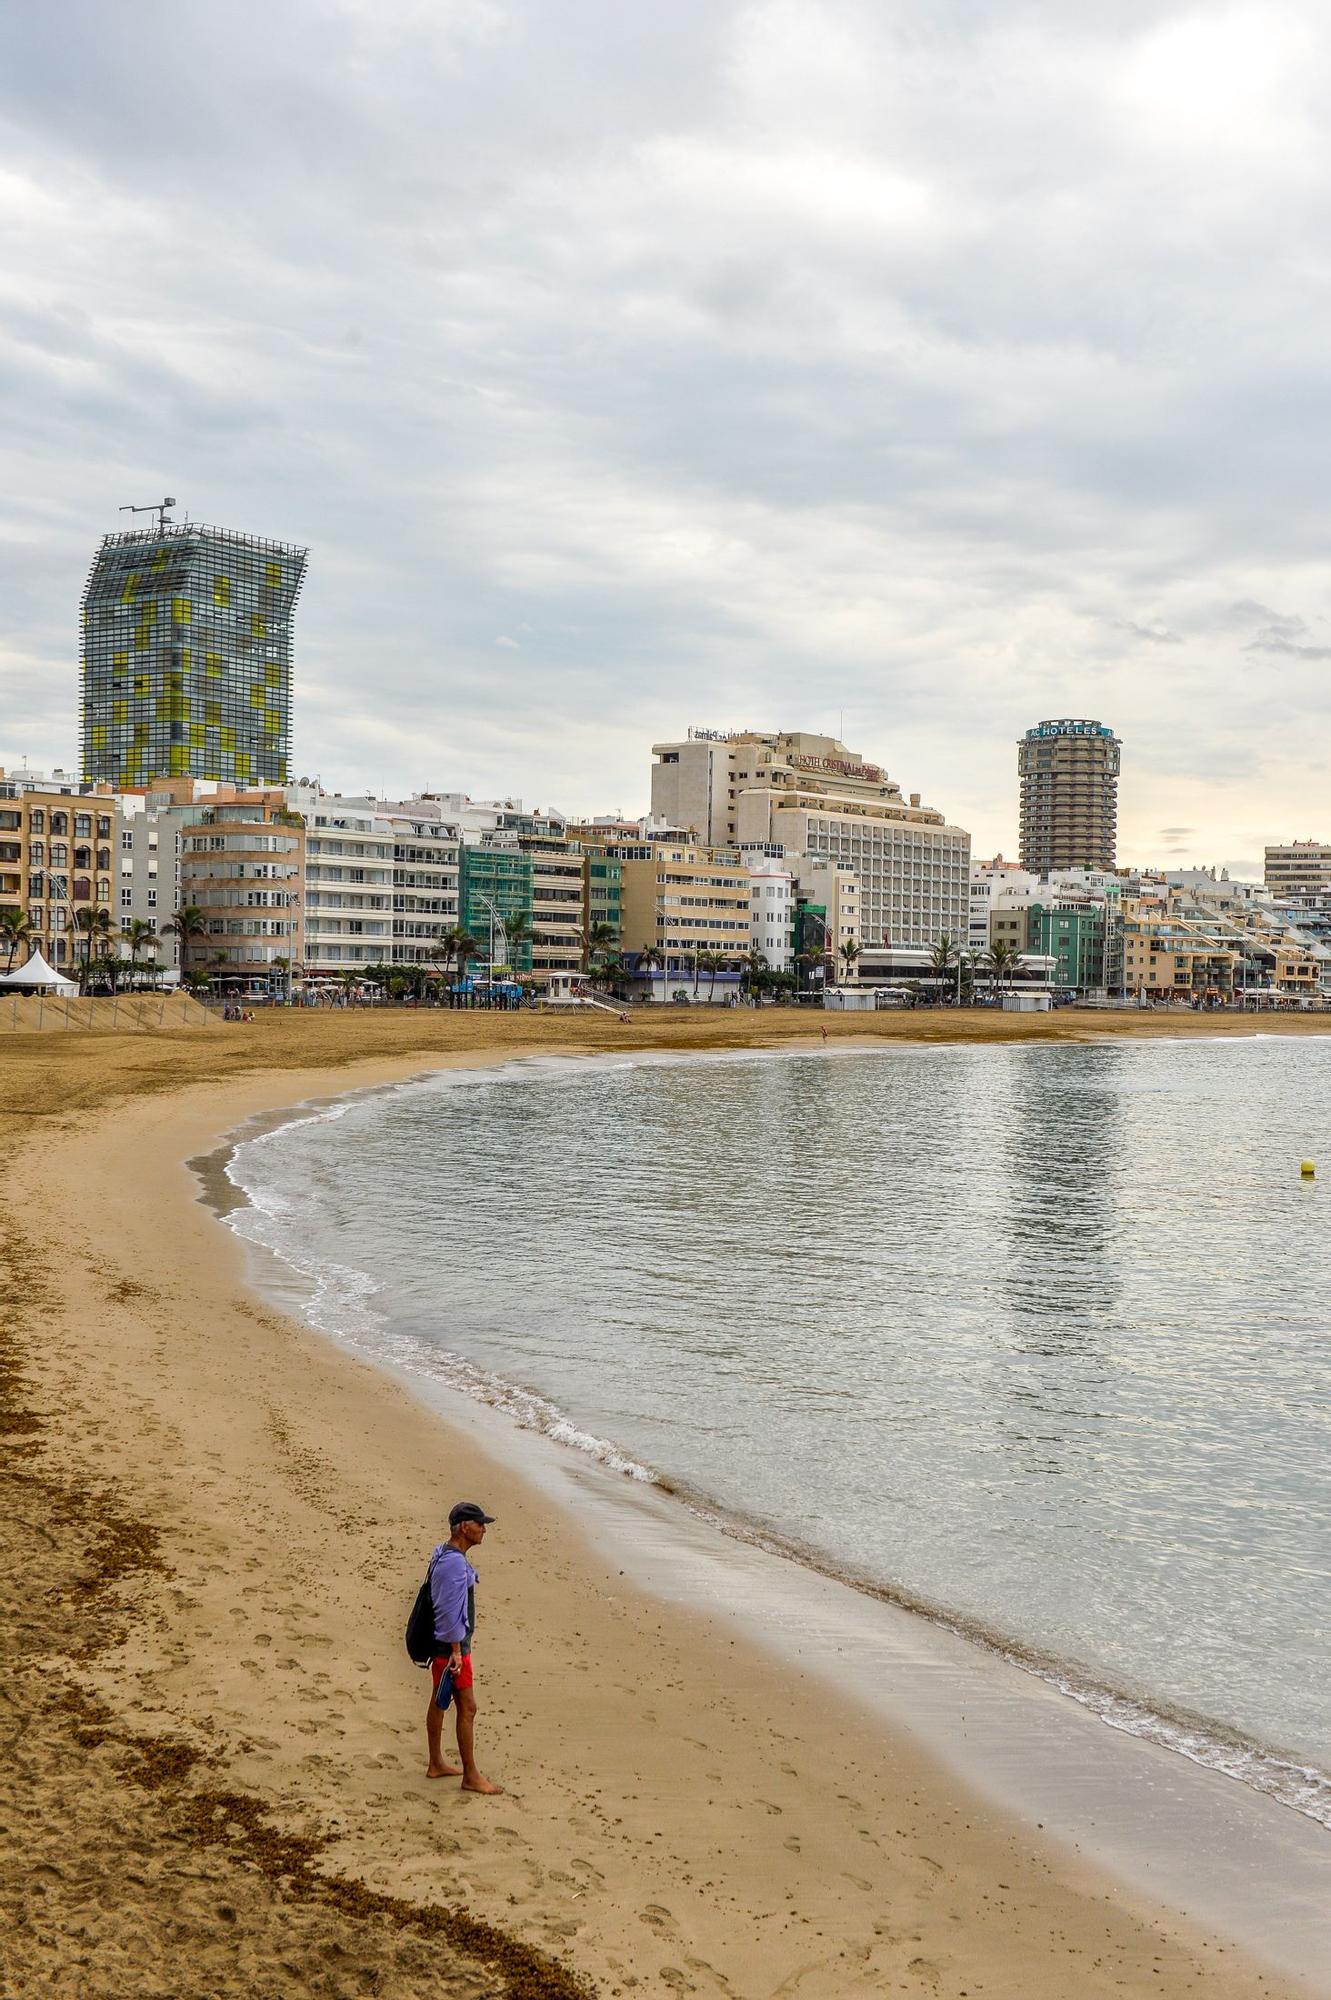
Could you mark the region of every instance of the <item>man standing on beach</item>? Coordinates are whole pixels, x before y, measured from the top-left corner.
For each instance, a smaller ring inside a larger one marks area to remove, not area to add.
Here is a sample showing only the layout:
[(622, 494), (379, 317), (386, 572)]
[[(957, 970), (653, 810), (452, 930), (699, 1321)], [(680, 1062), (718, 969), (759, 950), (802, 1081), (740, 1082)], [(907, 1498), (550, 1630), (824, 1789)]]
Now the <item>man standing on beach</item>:
[[(428, 1777), (462, 1776), (462, 1789), (486, 1795), (498, 1795), (503, 1788), (487, 1780), (477, 1769), (474, 1756), (474, 1722), (476, 1710), (471, 1652), (475, 1620), (476, 1573), (469, 1559), (470, 1551), (479, 1546), (493, 1519), (475, 1502), (459, 1502), (449, 1514), (450, 1540), (434, 1549), (430, 1564), (431, 1597), (434, 1610), (435, 1654), (431, 1661), (432, 1693), (427, 1711)], [(450, 1675), (460, 1767), (444, 1763), (442, 1752), (443, 1713), (436, 1700), (444, 1674)]]

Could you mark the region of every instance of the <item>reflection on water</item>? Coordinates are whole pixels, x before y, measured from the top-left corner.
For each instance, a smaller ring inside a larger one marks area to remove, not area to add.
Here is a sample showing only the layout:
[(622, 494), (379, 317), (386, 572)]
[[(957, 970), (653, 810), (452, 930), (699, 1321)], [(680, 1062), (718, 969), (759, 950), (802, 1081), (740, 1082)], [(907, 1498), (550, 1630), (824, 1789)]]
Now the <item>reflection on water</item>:
[(1331, 1508), (1326, 1477), (1330, 1190), (1299, 1184), (1297, 1161), (1321, 1153), (1331, 1101), (1331, 1043), (1260, 1040), (1070, 1048), (936, 1048), (620, 1064), (537, 1064), (486, 1076), (434, 1078), (244, 1149), (238, 1166), (274, 1246), (323, 1277), (322, 1323), (535, 1389), (579, 1428), (856, 1574), (900, 1589), (1137, 1692), (1331, 1765), (1325, 1646), (1331, 1619)]

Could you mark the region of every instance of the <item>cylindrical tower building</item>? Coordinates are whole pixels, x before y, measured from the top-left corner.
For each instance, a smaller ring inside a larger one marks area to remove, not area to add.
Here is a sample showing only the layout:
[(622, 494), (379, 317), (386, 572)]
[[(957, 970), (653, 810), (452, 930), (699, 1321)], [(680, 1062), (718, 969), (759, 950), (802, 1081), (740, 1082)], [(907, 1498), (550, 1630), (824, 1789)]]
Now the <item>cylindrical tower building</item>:
[(1037, 874), (1077, 866), (1113, 869), (1116, 861), (1117, 793), (1121, 746), (1111, 729), (1094, 720), (1045, 720), (1027, 731), (1019, 743), (1020, 805), (1020, 857), (1023, 868)]

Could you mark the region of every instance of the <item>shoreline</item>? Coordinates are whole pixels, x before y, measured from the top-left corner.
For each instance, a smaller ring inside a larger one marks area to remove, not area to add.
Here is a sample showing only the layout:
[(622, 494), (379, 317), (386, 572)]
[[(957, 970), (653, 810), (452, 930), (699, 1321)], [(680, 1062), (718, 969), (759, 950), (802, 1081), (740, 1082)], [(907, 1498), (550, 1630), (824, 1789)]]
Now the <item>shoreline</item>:
[[(775, 1668), (711, 1609), (663, 1604), (621, 1580), (588, 1530), (595, 1508), (581, 1467), (573, 1521), (521, 1469), (489, 1464), (505, 1523), (485, 1557), (482, 1754), (518, 1767), (518, 1791), (493, 1809), (426, 1785), (418, 1775), (419, 1679), (397, 1659), (402, 1590), (413, 1583), (439, 1489), (484, 1476), (495, 1444), (416, 1406), (389, 1377), (250, 1298), (237, 1271), (241, 1245), (202, 1207), (185, 1166), (251, 1113), (417, 1075), (437, 1062), (514, 1048), (588, 1052), (588, 1036), (467, 1036), (468, 1049), (354, 1053), (354, 1014), (326, 1064), (274, 1060), (269, 1074), (191, 1077), (188, 1038), (171, 1038), (181, 1074), (138, 1089), (139, 1055), (95, 1037), (96, 1078), (60, 1061), (43, 1111), (26, 1110), (25, 1194), (36, 1218), (66, 1218), (63, 1258), (51, 1262), (48, 1342), (28, 1366), (55, 1418), (52, 1451), (121, 1486), (160, 1531), (177, 1583), (152, 1589), (119, 1657), (95, 1669), (101, 1698), (143, 1730), (191, 1730), (224, 1759), (234, 1782), (283, 1813), (335, 1823), (337, 1865), (413, 1904), (454, 1897), (592, 1976), (604, 1991), (773, 1993), (794, 1975), (804, 1996), (900, 1991), (1041, 1995), (1207, 1991), (1226, 1996), (1304, 1991), (1100, 1877), (1067, 1849), (1035, 1839), (860, 1704), (822, 1691), (810, 1710), (807, 1663)], [(315, 1587), (332, 1552), (346, 1556), (324, 1605)]]
[[(547, 1439), (560, 1449), (585, 1453), (610, 1471), (651, 1484), (715, 1532), (916, 1618), (1025, 1673), (1086, 1711), (1105, 1727), (1163, 1749), (1306, 1818), (1324, 1831), (1331, 1831), (1331, 1775), (1292, 1752), (1208, 1717), (1096, 1677), (1091, 1669), (1047, 1652), (932, 1600), (836, 1564), (823, 1554), (790, 1541), (759, 1519), (737, 1513), (669, 1469), (640, 1464), (618, 1440), (592, 1435), (543, 1393), (465, 1362), (454, 1368), (392, 1362), (361, 1342), (353, 1332), (322, 1325), (304, 1309), (319, 1298), (320, 1281), (231, 1219), (254, 1204), (233, 1169), (238, 1150), (258, 1139), (352, 1103), (429, 1080), (436, 1072), (427, 1070), (393, 1084), (378, 1083), (264, 1114), (227, 1134), (216, 1151), (187, 1163), (199, 1178), (204, 1203), (241, 1239), (252, 1266), (251, 1283), (280, 1311), (292, 1312), (341, 1348), (385, 1369), (449, 1421), (458, 1422), (460, 1400), (478, 1402), (501, 1415), (509, 1425)], [(739, 1051), (554, 1057), (549, 1062), (704, 1064), (745, 1059)], [(807, 1053), (821, 1057), (878, 1053), (871, 1046), (833, 1041)], [(531, 1058), (514, 1057), (509, 1064), (467, 1063), (453, 1073), (484, 1078)], [(779, 1060), (799, 1050), (749, 1051)]]

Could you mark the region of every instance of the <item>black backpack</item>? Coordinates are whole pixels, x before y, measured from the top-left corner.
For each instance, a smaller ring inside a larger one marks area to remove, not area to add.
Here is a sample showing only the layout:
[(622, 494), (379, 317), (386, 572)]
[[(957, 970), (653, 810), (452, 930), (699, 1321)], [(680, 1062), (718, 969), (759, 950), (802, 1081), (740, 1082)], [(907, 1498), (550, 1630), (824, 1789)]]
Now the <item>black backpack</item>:
[(422, 1667), (428, 1666), (436, 1653), (434, 1610), (431, 1587), (433, 1561), (418, 1592), (407, 1623), (405, 1635), (406, 1650), (413, 1663)]

